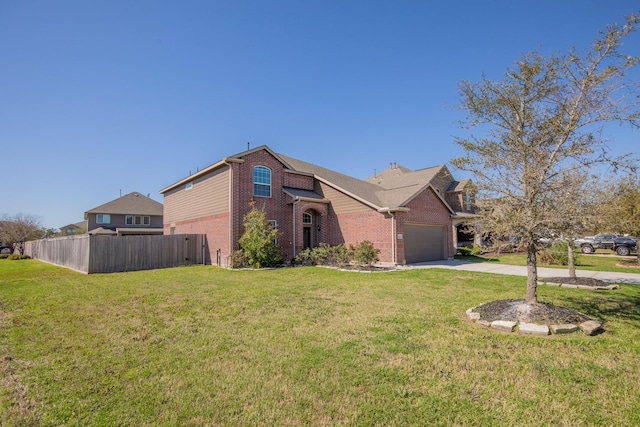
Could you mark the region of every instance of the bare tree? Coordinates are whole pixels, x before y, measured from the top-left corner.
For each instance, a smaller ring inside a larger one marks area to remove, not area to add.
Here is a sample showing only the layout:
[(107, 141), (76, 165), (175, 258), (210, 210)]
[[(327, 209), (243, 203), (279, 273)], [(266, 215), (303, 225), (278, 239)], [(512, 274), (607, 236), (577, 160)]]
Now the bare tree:
[(464, 124), (486, 132), (484, 137), (457, 138), (456, 143), (463, 149), (464, 155), (453, 160), (454, 166), (472, 172), (481, 198), (491, 201), (481, 213), (480, 223), (484, 232), (516, 237), (527, 246), (527, 265), (528, 271), (526, 303), (537, 303), (537, 248), (539, 241), (554, 226), (553, 209), (563, 197), (568, 171), (589, 169), (598, 164), (609, 164), (618, 167), (630, 164), (630, 156), (611, 157), (606, 143), (601, 137), (600, 126), (607, 122), (626, 122), (638, 127), (640, 101), (637, 95), (640, 84), (626, 74), (640, 62), (640, 58), (625, 55), (620, 51), (623, 40), (635, 31), (638, 24), (638, 16), (634, 14), (621, 26), (616, 24), (607, 26), (585, 54), (579, 54), (574, 47), (566, 54), (543, 56), (535, 52), (523, 56), (513, 69), (508, 69), (502, 81), (491, 81), (485, 77), (479, 82), (464, 81), (460, 85), (460, 108), (468, 113)]
[(40, 218), (34, 215), (29, 215), (20, 213), (13, 216), (4, 215), (0, 223), (0, 240), (7, 245), (12, 246), (14, 250), (18, 250), (22, 256), (24, 253), (24, 242), (37, 239), (44, 237), (44, 231), (40, 224)]
[(567, 244), (568, 266), (568, 275), (572, 278), (576, 278), (575, 257), (575, 245), (576, 237), (583, 235), (589, 230), (593, 230), (598, 219), (597, 204), (597, 197), (600, 187), (600, 180), (598, 176), (590, 175), (584, 171), (578, 169), (564, 172), (561, 182), (565, 188), (562, 197), (551, 200), (549, 213), (550, 231), (556, 236), (560, 237)]

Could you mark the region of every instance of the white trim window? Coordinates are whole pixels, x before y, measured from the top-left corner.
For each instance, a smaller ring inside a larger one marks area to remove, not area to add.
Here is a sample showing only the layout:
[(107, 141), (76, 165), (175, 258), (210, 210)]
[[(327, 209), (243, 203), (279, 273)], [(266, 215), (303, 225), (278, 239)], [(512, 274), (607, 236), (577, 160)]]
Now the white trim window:
[(110, 214), (96, 214), (96, 223), (99, 224), (110, 224)]
[(254, 196), (265, 197), (271, 197), (271, 170), (264, 166), (255, 166), (254, 169), (253, 188), (253, 192)]
[(312, 215), (308, 213), (304, 212), (306, 213), (303, 213), (302, 222), (307, 225), (312, 224)]

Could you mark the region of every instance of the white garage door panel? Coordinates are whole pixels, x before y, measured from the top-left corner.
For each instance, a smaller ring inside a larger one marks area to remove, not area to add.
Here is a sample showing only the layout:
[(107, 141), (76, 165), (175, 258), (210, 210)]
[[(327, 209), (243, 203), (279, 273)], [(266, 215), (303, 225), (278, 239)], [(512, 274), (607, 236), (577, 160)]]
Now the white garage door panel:
[(405, 251), (405, 258), (407, 263), (413, 263), (446, 259), (446, 255), (444, 250), (446, 241), (444, 227), (433, 226), (405, 225), (404, 229)]

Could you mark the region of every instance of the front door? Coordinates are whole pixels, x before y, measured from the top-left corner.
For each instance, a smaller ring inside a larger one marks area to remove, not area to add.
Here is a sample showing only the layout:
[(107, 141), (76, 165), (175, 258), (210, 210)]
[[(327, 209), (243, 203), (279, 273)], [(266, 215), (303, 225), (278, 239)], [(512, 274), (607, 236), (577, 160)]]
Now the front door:
[(311, 227), (304, 227), (303, 230), (303, 249), (311, 248), (312, 246), (311, 231)]

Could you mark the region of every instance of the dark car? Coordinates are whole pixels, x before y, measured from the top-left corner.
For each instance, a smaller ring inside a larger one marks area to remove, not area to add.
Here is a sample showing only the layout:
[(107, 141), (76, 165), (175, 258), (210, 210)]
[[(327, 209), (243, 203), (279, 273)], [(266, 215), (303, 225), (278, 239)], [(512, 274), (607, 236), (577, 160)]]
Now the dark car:
[(636, 250), (637, 246), (637, 240), (632, 237), (620, 236), (616, 234), (600, 234), (591, 239), (580, 242), (581, 252), (585, 254), (590, 254), (594, 253), (596, 249), (607, 249), (615, 251), (619, 255), (625, 256)]
[(630, 237), (619, 237), (614, 239), (614, 243), (613, 250), (615, 250), (618, 255), (625, 256), (630, 255), (631, 252), (637, 250), (637, 239)]

